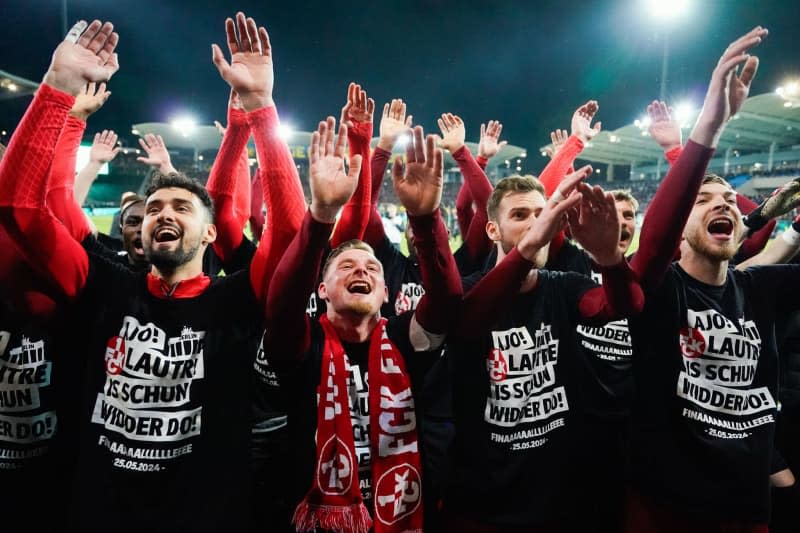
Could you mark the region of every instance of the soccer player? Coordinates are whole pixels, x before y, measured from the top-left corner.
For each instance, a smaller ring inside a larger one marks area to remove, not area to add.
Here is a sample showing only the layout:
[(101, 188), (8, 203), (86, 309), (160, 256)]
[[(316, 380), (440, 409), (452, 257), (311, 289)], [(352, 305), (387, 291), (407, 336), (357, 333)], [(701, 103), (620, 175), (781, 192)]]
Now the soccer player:
[[(202, 273), (202, 253), (216, 237), (211, 200), (203, 186), (174, 174), (155, 180), (148, 191), (142, 230), (143, 247), (153, 269), (139, 275), (86, 252), (45, 209), (46, 173), (60, 132), (75, 96), (89, 82), (105, 81), (119, 68), (114, 50), (119, 39), (111, 23), (77, 23), (56, 50), (43, 83), (16, 132), (0, 171), (0, 222), (30, 263), (75, 299), (84, 322), (86, 370), (81, 411), (81, 451), (73, 495), (71, 527), (83, 531), (104, 531), (111, 522), (118, 531), (171, 530), (206, 531), (245, 530), (249, 510), (248, 453), (250, 422), (250, 379), (256, 338), (262, 326), (271, 265), (283, 252), (280, 237), (293, 233), (291, 211), (281, 220), (280, 232), (265, 233), (249, 269), (223, 278), (209, 278)], [(279, 183), (295, 180), (294, 167), (276, 133), (278, 122), (272, 95), (273, 77), (270, 42), (266, 30), (240, 13), (225, 23), (233, 63), (226, 62), (218, 46), (213, 46), (214, 60), (221, 74), (241, 98), (259, 150), (286, 154), (288, 159), (262, 157), (274, 170), (272, 178)]]
[(322, 269), (322, 281), (318, 287), (319, 297), (326, 302), (326, 312), (318, 321), (310, 319), (298, 294), (307, 294), (317, 282), (321, 262), (336, 214), (356, 188), (359, 154), (352, 156), (350, 175), (343, 173), (344, 125), (334, 144), (335, 120), (330, 116), (312, 136), (310, 155), (311, 205), (302, 227), (276, 271), (268, 301), (268, 339), (264, 348), (282, 371), (281, 380), (289, 399), (289, 426), (293, 444), (295, 472), (291, 490), (299, 502), (294, 519), (298, 531), (313, 531), (317, 527), (349, 533), (366, 533), (374, 521), (376, 531), (396, 532), (423, 529), (422, 474), (414, 393), (436, 354), (427, 353), (440, 347), (448, 327), (450, 311), (461, 299), (461, 286), (439, 210), (443, 175), (442, 151), (435, 147), (433, 135), (423, 139), (422, 127), (413, 128), (414, 138), (407, 148), (407, 165), (395, 161), (392, 172), (396, 193), (407, 210), (414, 232), (421, 276), (426, 292), (414, 311), (387, 319), (381, 316), (381, 306), (389, 299), (383, 268), (372, 248), (361, 240), (346, 241), (331, 251)]

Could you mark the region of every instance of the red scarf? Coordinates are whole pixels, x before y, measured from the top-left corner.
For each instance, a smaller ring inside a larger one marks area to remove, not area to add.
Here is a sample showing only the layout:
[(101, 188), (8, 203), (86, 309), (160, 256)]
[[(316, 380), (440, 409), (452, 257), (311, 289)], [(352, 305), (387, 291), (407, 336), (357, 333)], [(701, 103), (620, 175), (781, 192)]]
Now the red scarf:
[(361, 496), (347, 389), (346, 354), (339, 338), (326, 315), (319, 319), (325, 335), (320, 378), (317, 423), (315, 473), (311, 488), (304, 499), (296, 508), (293, 520), (298, 532), (313, 531), (317, 527), (342, 533), (367, 533), (373, 525), (375, 533), (422, 532), (423, 522), (421, 471), (414, 405), (410, 384), (402, 356), (387, 335), (385, 318), (373, 330), (368, 354), (369, 406), (374, 524)]

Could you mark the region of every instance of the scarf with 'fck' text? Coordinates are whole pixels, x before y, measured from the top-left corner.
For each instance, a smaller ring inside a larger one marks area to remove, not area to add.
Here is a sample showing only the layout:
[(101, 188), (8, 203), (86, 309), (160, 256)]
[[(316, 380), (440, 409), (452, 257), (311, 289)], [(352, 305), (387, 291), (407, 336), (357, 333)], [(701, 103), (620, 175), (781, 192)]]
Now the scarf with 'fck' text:
[(382, 319), (372, 332), (368, 353), (369, 411), (373, 498), (374, 508), (371, 518), (361, 496), (347, 389), (346, 354), (339, 338), (326, 315), (319, 319), (325, 335), (318, 398), (315, 471), (311, 488), (294, 513), (293, 522), (298, 532), (313, 531), (317, 527), (341, 533), (367, 533), (373, 526), (375, 533), (414, 533), (422, 531), (423, 519), (421, 472), (414, 403), (403, 357), (388, 337), (386, 329), (387, 319)]

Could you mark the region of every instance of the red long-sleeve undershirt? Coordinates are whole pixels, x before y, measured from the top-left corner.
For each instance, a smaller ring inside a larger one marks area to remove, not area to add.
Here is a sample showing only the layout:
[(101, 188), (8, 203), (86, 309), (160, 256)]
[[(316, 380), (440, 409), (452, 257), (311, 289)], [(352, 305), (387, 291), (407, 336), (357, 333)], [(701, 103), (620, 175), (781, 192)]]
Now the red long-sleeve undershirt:
[(468, 254), (474, 261), (484, 257), (490, 252), (492, 243), (486, 232), (486, 224), (488, 220), (487, 206), (493, 190), (493, 186), (479, 164), (473, 157), (465, 145), (452, 154), (458, 165), (463, 177), (462, 189), (468, 188), (470, 197), (475, 209), (466, 233), (461, 235)]
[(265, 216), (263, 210), (264, 201), (262, 191), (261, 169), (257, 169), (251, 184), (251, 194), (250, 215), (249, 219), (251, 231), (254, 240), (259, 240), (262, 234), (265, 222)]
[[(741, 262), (759, 253), (767, 244), (777, 222), (773, 219), (768, 222), (764, 227), (754, 232), (745, 239), (740, 246), (738, 258)], [(745, 215), (753, 211), (759, 205), (737, 192), (736, 198), (738, 207), (741, 213)], [(682, 147), (678, 146), (665, 152), (665, 156), (671, 166), (677, 161), (682, 151)]]
[(362, 162), (358, 183), (355, 191), (344, 207), (331, 239), (331, 246), (335, 247), (346, 241), (354, 239), (362, 239), (369, 221), (372, 202), (372, 185), (371, 166), (368, 162), (370, 154), (370, 146), (373, 130), (373, 122), (355, 122), (352, 128), (348, 128), (348, 141), (350, 157), (361, 154)]
[(58, 140), (75, 97), (42, 84), (18, 126), (0, 165), (0, 222), (27, 262), (48, 279), (52, 280), (69, 297), (74, 297), (84, 285), (88, 274), (88, 258), (85, 251), (46, 207), (46, 201), (49, 169), (54, 157)]
[(228, 263), (242, 241), (244, 227), (250, 213), (250, 179), (246, 148), (250, 132), (246, 112), (228, 107), (227, 127), (217, 156), (212, 167), (207, 184), (207, 189), (215, 205), (215, 222), (217, 230), (217, 239), (212, 245), (216, 254), (220, 257), (223, 263)]
[[(464, 178), (457, 194), (455, 205), (456, 209), (456, 217), (462, 239), (466, 239), (470, 227), (474, 216), (473, 200), (470, 189)], [(487, 158), (479, 155), (476, 159), (478, 165), (484, 173), (489, 161)]]
[(77, 242), (81, 242), (92, 232), (87, 218), (75, 200), (74, 189), (77, 154), (86, 126), (86, 122), (72, 116), (68, 116), (57, 144), (48, 179), (48, 189), (46, 201), (48, 207), (57, 219), (62, 222), (72, 236)]
[[(272, 334), (268, 337), (265, 349), (286, 363), (294, 361), (308, 349), (310, 341), (310, 320), (305, 311), (305, 301), (296, 295), (312, 293), (319, 278), (320, 263), (333, 226), (315, 221), (309, 211), (305, 216), (300, 230), (286, 252), (275, 272), (273, 286), (267, 300), (267, 316)], [(453, 314), (449, 312), (461, 297), (461, 284), (455, 262), (449, 249), (447, 232), (437, 210), (432, 216), (408, 217), (416, 236), (419, 263), (425, 294), (420, 301), (415, 312), (416, 320), (427, 331), (433, 333), (444, 333), (449, 326)]]
[(266, 302), (269, 287), (275, 270), (281, 258), (300, 228), (306, 209), (305, 201), (298, 173), (287, 144), (279, 135), (278, 128), (280, 124), (275, 106), (269, 106), (246, 114), (254, 138), (259, 160), (261, 163), (262, 191), (267, 210), (266, 225), (250, 268), (251, 281), (256, 294), (260, 301)]
[[(509, 307), (519, 291), (524, 280), (534, 267), (534, 263), (524, 258), (516, 246), (506, 257), (483, 277), (464, 297), (460, 322), (456, 332), (463, 338), (476, 338), (488, 332), (496, 317)], [(644, 294), (627, 262), (623, 260), (620, 264), (602, 269), (603, 283), (601, 287), (591, 289), (580, 297), (578, 310), (584, 320), (602, 322), (632, 315), (641, 311), (644, 305)]]
[(682, 234), (700, 188), (709, 161), (715, 150), (698, 144), (689, 140), (679, 157), (674, 162), (659, 186), (649, 206), (643, 227), (641, 231), (639, 249), (630, 264), (645, 290), (658, 286), (678, 250)]
[(374, 248), (376, 248), (382, 242), (385, 237), (385, 233), (378, 207), (379, 198), (384, 175), (392, 153), (377, 146), (373, 151), (370, 160), (370, 165), (372, 180), (370, 216), (362, 240)]

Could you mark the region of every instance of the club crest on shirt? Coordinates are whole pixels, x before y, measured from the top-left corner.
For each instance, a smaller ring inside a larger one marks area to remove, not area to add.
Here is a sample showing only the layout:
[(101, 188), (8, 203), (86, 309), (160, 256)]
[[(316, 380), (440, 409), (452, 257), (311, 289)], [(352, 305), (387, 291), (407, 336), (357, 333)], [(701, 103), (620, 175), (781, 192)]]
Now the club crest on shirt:
[(422, 485), (419, 473), (414, 467), (407, 463), (392, 467), (383, 474), (378, 481), (375, 490), (375, 504), (377, 517), (382, 523), (390, 525), (412, 514), (419, 506), (422, 500), (421, 489)]
[(425, 293), (425, 291), (421, 284), (411, 282), (409, 283), (403, 283), (395, 299), (395, 314), (399, 316), (403, 313), (415, 310), (421, 298)]

